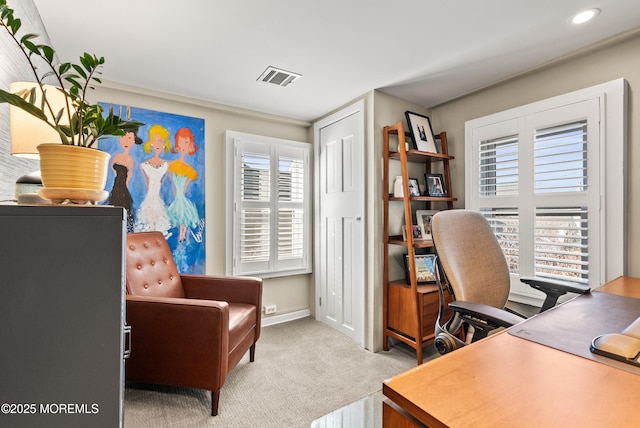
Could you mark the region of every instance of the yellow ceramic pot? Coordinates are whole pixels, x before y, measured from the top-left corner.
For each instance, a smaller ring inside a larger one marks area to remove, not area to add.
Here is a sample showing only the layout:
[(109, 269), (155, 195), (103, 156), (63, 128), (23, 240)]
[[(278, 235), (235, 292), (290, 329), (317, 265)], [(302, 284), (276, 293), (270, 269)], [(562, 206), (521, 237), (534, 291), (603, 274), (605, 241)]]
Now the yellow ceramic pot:
[(96, 149), (55, 143), (45, 143), (38, 146), (40, 157), (40, 168), (44, 187), (98, 190), (103, 190), (106, 183), (108, 164), (110, 154)]
[(92, 195), (97, 195), (86, 199), (95, 201), (99, 197), (107, 193), (104, 189), (106, 182), (110, 154), (100, 150), (81, 146), (65, 145), (57, 143), (45, 143), (38, 146), (40, 157), (40, 165), (42, 180), (46, 195), (43, 196), (51, 199), (50, 195), (55, 195), (54, 199), (64, 199), (64, 191), (69, 190), (71, 195), (69, 199), (77, 199), (80, 193)]

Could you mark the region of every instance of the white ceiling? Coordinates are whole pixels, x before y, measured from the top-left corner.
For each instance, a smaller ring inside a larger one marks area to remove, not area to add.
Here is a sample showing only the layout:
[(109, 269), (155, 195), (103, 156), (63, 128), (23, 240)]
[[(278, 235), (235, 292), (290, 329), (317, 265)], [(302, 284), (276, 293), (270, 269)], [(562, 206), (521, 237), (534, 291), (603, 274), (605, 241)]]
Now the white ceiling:
[[(106, 2), (83, 0), (35, 0), (53, 45), (63, 61), (73, 61), (85, 51), (106, 57), (102, 79), (292, 118), (311, 121), (375, 88), (428, 108), (530, 69), (640, 25), (640, 8), (637, 0), (273, 0), (113, 0)], [(285, 87), (255, 81), (269, 65), (304, 75), (297, 82)], [(589, 7), (601, 8), (601, 14), (594, 20), (580, 27), (568, 21), (575, 12)]]

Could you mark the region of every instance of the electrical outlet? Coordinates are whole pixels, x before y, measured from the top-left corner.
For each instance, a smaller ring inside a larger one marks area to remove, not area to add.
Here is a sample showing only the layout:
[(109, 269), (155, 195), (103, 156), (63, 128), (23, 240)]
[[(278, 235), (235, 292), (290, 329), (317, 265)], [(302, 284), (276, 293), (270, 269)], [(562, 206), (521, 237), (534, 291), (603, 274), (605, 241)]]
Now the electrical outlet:
[(270, 305), (268, 306), (264, 306), (263, 310), (264, 314), (269, 315), (267, 314), (272, 314), (276, 313), (277, 309), (277, 306), (275, 305)]

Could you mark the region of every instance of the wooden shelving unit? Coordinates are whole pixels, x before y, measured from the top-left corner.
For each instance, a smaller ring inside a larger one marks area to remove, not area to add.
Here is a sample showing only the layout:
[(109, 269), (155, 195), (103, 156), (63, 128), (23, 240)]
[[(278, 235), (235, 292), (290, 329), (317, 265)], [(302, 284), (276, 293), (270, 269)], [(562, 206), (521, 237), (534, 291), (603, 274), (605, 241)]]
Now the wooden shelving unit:
[[(384, 235), (383, 310), (383, 350), (389, 350), (389, 338), (394, 338), (403, 342), (415, 349), (418, 364), (422, 363), (423, 347), (434, 338), (435, 323), (438, 315), (439, 300), (436, 284), (418, 284), (416, 278), (415, 260), (416, 250), (427, 251), (434, 245), (430, 240), (414, 240), (412, 232), (413, 204), (419, 204), (428, 208), (434, 203), (445, 203), (447, 209), (453, 209), (453, 202), (458, 200), (452, 196), (451, 179), (449, 161), (455, 159), (448, 154), (448, 148), (445, 131), (435, 136), (441, 143), (441, 153), (431, 153), (405, 148), (406, 135), (402, 121), (383, 128), (384, 146), (383, 202), (384, 206)], [(444, 182), (448, 191), (448, 197), (409, 196), (409, 177), (408, 164), (411, 162), (424, 164), (425, 173), (432, 173), (432, 163), (441, 162)], [(389, 249), (390, 245), (407, 247), (410, 276), (410, 284), (404, 277), (391, 279), (389, 271)], [(407, 240), (401, 235), (389, 235), (389, 206), (393, 203), (403, 203)], [(389, 168), (390, 162), (400, 162), (403, 181), (403, 197), (393, 197), (389, 192), (390, 185)], [(390, 138), (397, 135), (398, 151), (390, 151)]]

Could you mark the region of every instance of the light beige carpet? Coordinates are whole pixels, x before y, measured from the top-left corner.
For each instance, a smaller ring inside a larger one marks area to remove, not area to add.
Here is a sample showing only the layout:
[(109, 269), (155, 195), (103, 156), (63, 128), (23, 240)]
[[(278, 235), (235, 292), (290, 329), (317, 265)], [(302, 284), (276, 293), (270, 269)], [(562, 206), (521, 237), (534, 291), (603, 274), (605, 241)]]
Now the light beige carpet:
[[(247, 355), (229, 375), (221, 393), (218, 416), (210, 417), (210, 392), (202, 390), (164, 386), (129, 384), (125, 391), (124, 416), (125, 428), (198, 427), (259, 427), (263, 428), (308, 427), (317, 418), (380, 390), (383, 380), (416, 366), (415, 353), (409, 347), (395, 346), (388, 352), (372, 353), (363, 349), (346, 336), (311, 318), (306, 318), (264, 328), (257, 344), (255, 363), (249, 363)], [(429, 347), (425, 359), (429, 359)]]

